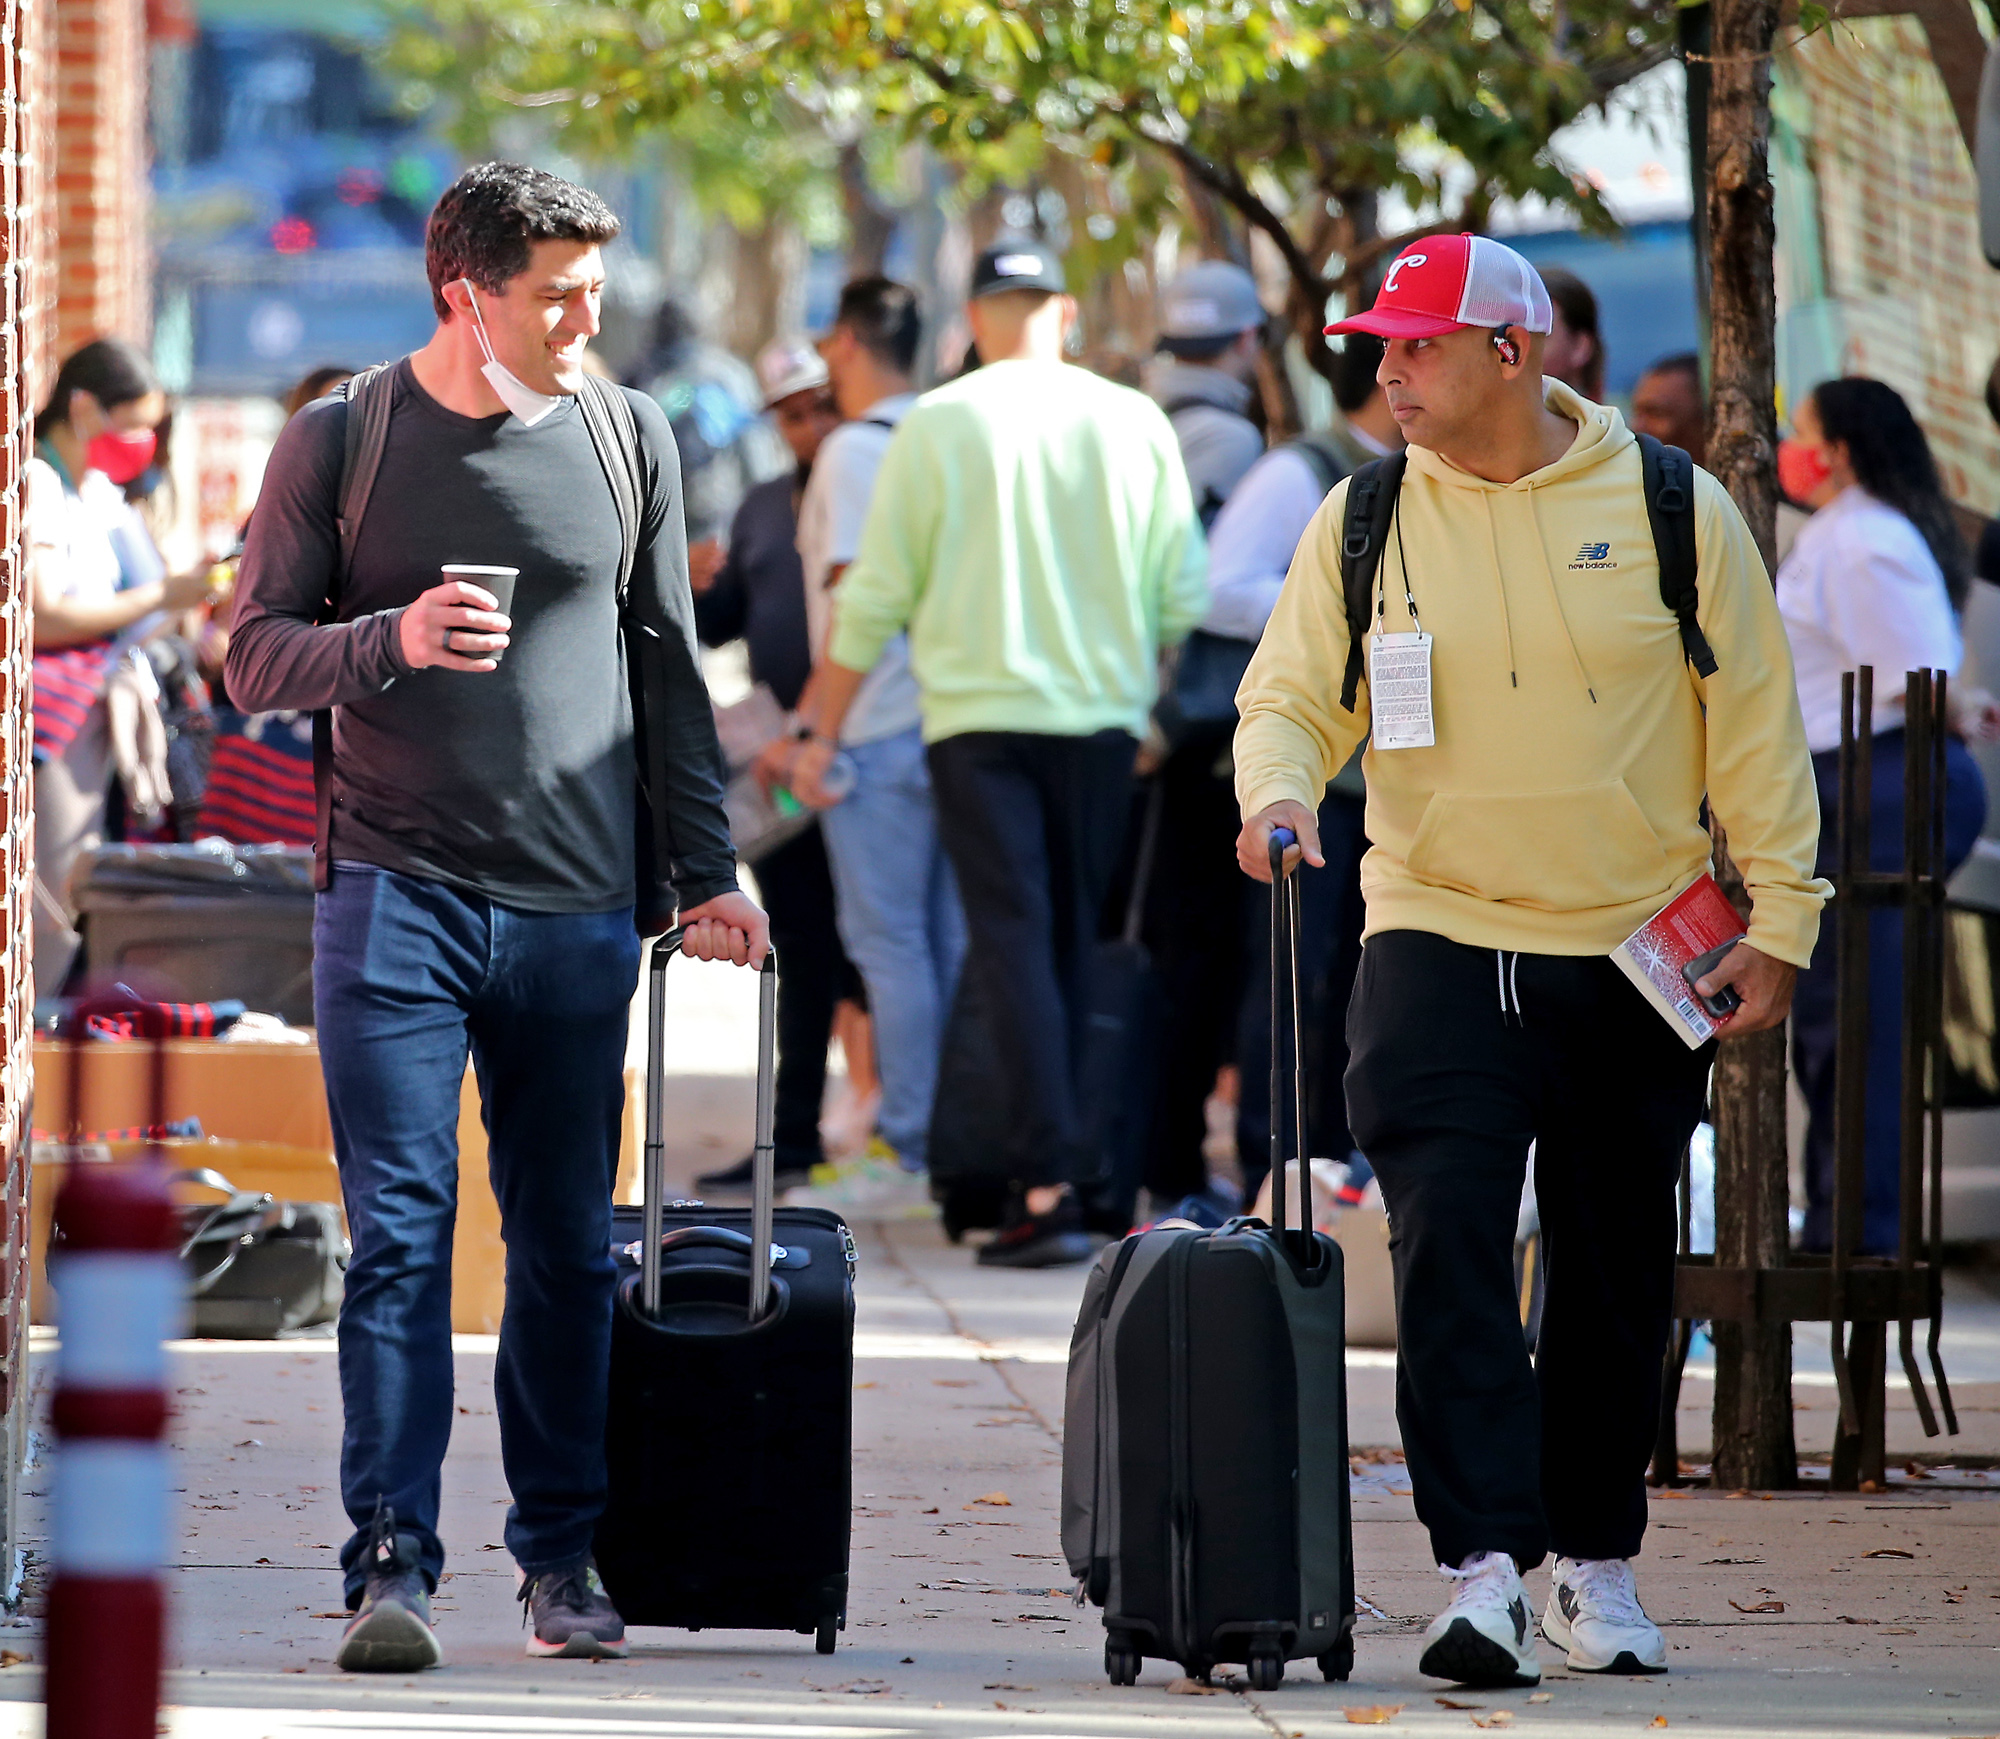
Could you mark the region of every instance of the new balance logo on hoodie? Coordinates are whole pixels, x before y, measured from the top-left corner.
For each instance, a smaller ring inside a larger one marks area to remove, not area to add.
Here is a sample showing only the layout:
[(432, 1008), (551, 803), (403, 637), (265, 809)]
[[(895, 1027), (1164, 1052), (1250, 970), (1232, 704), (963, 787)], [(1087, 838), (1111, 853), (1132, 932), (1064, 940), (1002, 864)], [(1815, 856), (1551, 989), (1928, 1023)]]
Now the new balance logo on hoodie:
[(1586, 571), (1615, 568), (1617, 564), (1609, 559), (1611, 546), (1609, 542), (1586, 543), (1581, 546), (1576, 557), (1568, 566), (1571, 571), (1581, 570)]

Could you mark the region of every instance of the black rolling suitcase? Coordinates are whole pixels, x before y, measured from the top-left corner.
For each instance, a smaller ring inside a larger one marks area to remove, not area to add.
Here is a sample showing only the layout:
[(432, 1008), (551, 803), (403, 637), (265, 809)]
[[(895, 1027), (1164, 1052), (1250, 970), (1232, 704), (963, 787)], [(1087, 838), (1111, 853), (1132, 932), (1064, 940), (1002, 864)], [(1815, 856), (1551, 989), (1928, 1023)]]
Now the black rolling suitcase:
[[(1198, 1679), (1220, 1662), (1244, 1662), (1254, 1689), (1275, 1688), (1289, 1659), (1314, 1658), (1327, 1679), (1345, 1680), (1353, 1664), (1353, 1589), (1344, 1372), (1344, 1295), (1340, 1249), (1325, 1235), (1287, 1229), (1286, 1190), (1278, 1190), (1272, 1227), (1241, 1217), (1212, 1232), (1171, 1229), (1136, 1234), (1105, 1250), (1088, 1279), (1072, 1343), (1067, 1386), (1062, 1506), (1064, 1551), (1081, 1592), (1105, 1609), (1107, 1674), (1115, 1685), (1135, 1683), (1143, 1658), (1167, 1658)], [(1290, 985), (1297, 1122), (1303, 1128), (1303, 1076), (1297, 1049), (1296, 886), (1288, 880), (1274, 905), (1273, 986)], [(1279, 1019), (1273, 1006), (1273, 1172), (1284, 1177)]]
[(644, 1207), (614, 1210), (614, 1256), (622, 1271), (615, 1302), (607, 1438), (610, 1496), (593, 1544), (602, 1581), (627, 1624), (676, 1627), (782, 1629), (815, 1636), (819, 1653), (831, 1653), (845, 1617), (849, 1559), (854, 1246), (845, 1222), (825, 1209), (774, 1207), (775, 961), (762, 970), (753, 1205), (746, 1211), (663, 1200), (663, 1028), (665, 970), (680, 938), (677, 930), (654, 945), (650, 969)]

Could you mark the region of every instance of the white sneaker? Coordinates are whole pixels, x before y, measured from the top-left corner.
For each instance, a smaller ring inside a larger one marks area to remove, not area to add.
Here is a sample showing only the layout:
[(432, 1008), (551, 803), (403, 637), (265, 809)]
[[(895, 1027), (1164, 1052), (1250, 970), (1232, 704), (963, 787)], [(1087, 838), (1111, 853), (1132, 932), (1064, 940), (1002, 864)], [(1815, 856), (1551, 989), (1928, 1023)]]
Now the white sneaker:
[(1550, 1595), (1541, 1623), (1542, 1634), (1555, 1646), (1568, 1651), (1568, 1665), (1573, 1671), (1612, 1673), (1660, 1673), (1668, 1670), (1664, 1637), (1639, 1604), (1631, 1562), (1623, 1559), (1588, 1561), (1559, 1558), (1555, 1565)]
[(1459, 1583), (1450, 1604), (1427, 1628), (1419, 1672), (1468, 1686), (1491, 1688), (1538, 1684), (1541, 1673), (1525, 1592), (1511, 1555), (1492, 1552), (1470, 1556), (1457, 1571), (1440, 1565), (1440, 1573)]
[(919, 1220), (933, 1218), (938, 1210), (930, 1195), (927, 1171), (906, 1169), (886, 1145), (877, 1140), (860, 1157), (814, 1167), (808, 1184), (788, 1190), (782, 1198), (785, 1205), (817, 1207), (832, 1210), (850, 1222)]

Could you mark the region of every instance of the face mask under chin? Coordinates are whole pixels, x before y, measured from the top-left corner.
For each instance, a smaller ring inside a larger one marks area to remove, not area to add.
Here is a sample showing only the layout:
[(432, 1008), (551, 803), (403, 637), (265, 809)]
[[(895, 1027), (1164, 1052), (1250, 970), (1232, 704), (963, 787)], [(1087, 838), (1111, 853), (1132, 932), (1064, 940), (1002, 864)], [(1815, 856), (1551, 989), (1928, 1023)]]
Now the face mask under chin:
[(480, 371), (508, 411), (525, 426), (532, 427), (565, 402), (565, 396), (544, 394), (530, 387), (498, 361), (483, 323), (483, 319), (471, 281), (463, 280), (473, 309), (480, 346), (487, 359)]

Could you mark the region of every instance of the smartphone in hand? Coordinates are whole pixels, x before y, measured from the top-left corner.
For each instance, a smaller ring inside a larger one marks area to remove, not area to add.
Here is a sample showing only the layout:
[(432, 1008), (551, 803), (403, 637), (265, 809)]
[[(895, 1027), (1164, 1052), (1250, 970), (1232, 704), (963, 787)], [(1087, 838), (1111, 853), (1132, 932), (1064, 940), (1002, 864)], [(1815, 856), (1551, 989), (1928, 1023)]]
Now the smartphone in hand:
[[(1700, 979), (1707, 975), (1736, 945), (1741, 938), (1732, 938), (1718, 946), (1690, 960), (1682, 969), (1682, 975), (1692, 991)], [(1733, 1014), (1742, 1004), (1744, 998), (1731, 986), (1724, 985), (1714, 996), (1704, 996), (1697, 989), (1693, 992), (1711, 1015), (1720, 1018)]]

